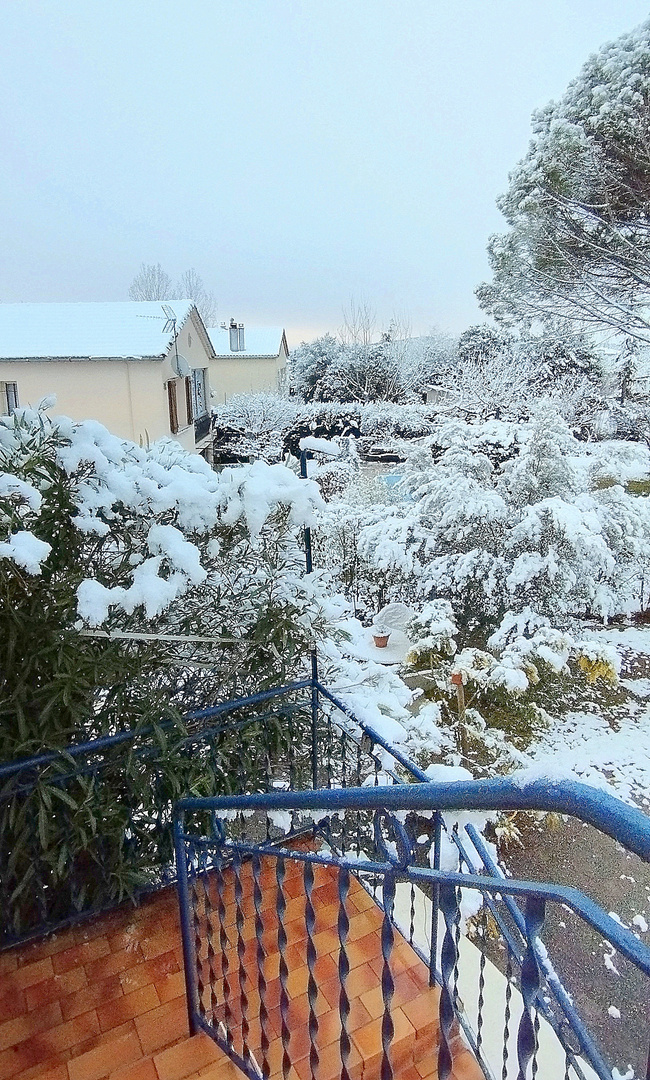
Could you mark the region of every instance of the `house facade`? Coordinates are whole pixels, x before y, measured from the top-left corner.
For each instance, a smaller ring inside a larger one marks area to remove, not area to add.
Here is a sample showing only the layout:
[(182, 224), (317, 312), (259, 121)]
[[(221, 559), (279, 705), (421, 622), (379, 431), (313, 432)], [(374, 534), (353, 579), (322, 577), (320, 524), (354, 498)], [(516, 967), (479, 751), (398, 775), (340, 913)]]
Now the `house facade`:
[(90, 303), (0, 304), (0, 414), (10, 414), (18, 405), (35, 405), (41, 397), (56, 395), (55, 412), (79, 420), (95, 418), (116, 435), (145, 445), (164, 436), (176, 439), (186, 450), (200, 451), (208, 447), (210, 424), (210, 366), (215, 360), (213, 345), (193, 301), (183, 300), (163, 304), (157, 301)]
[(288, 350), (284, 329), (280, 327), (263, 328), (246, 326), (231, 319), (229, 324), (207, 329), (215, 356), (210, 362), (210, 380), (214, 394), (214, 404), (227, 402), (234, 394), (265, 391), (270, 392), (283, 392), (287, 383)]

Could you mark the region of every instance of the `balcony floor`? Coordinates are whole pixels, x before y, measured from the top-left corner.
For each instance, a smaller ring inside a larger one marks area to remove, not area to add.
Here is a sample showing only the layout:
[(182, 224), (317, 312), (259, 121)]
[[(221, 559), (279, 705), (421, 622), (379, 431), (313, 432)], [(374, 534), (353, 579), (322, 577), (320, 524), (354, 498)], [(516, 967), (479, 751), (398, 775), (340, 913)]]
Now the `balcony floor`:
[[(189, 1037), (176, 890), (171, 887), (146, 900), (139, 908), (124, 906), (109, 914), (0, 955), (0, 1080), (105, 1080), (195, 1080), (241, 1080), (242, 1074), (206, 1034)], [(350, 973), (347, 984), (351, 1005), (349, 1028), (352, 1045), (349, 1069), (352, 1080), (378, 1080), (381, 1057), (381, 911), (354, 878), (348, 899)], [(395, 1030), (392, 1058), (396, 1080), (436, 1080), (438, 989), (429, 989), (427, 968), (396, 931), (391, 967), (395, 985), (392, 1013)], [(333, 869), (319, 866), (313, 898), (316, 915), (318, 1045), (322, 1080), (333, 1080), (339, 1069), (337, 896)], [(293, 1080), (309, 1080), (307, 969), (299, 941), (290, 939), (288, 992)], [(265, 914), (266, 967), (270, 1029), (274, 1037), (268, 1054), (272, 1077), (282, 1077), (279, 996), (277, 933), (269, 923), (275, 919), (274, 903)], [(482, 1080), (483, 1074), (458, 1036), (455, 1041), (453, 1080)], [(245, 965), (253, 986), (256, 982), (251, 896), (244, 895), (247, 916), (243, 936), (248, 943)], [(287, 894), (294, 890), (291, 925), (304, 927), (304, 901), (291, 865), (287, 873)], [(261, 1041), (253, 1019), (250, 1040), (254, 1051)], [(251, 994), (250, 1014), (255, 1017), (255, 993)]]

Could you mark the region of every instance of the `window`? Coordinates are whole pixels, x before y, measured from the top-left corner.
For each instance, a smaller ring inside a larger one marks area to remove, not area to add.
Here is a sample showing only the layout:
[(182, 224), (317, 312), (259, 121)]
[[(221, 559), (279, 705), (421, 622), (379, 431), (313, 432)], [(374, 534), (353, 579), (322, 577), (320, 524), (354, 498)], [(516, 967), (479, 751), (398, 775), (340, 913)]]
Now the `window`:
[(185, 385), (185, 400), (187, 424), (191, 425), (194, 419), (193, 400), (193, 382), (192, 377), (186, 377), (184, 381)]
[(18, 390), (17, 383), (13, 382), (0, 382), (0, 415), (11, 415), (19, 406)]
[(197, 369), (192, 371), (194, 414), (195, 418), (199, 418), (208, 414), (207, 399), (207, 390), (206, 379), (207, 371), (205, 368)]
[(167, 384), (169, 413), (170, 430), (172, 434), (178, 433), (179, 429), (178, 414), (177, 391), (177, 380), (170, 380)]

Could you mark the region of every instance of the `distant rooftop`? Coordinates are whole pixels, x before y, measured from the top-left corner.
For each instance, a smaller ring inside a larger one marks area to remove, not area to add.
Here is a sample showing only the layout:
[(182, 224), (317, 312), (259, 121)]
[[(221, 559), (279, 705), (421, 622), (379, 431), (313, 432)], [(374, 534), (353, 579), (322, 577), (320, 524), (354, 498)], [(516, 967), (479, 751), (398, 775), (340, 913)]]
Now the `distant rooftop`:
[(244, 325), (244, 350), (231, 350), (230, 343), (230, 332), (228, 328), (217, 327), (209, 328), (208, 331), (216, 356), (220, 358), (238, 356), (261, 357), (277, 357), (280, 353), (284, 332), (283, 327), (251, 327)]
[[(172, 327), (165, 329), (167, 318), (160, 301), (126, 301), (122, 302), (55, 303), (0, 303), (0, 359), (125, 358), (163, 358), (174, 340)], [(186, 321), (193, 307), (191, 299), (164, 302), (176, 315), (176, 326), (179, 330)]]

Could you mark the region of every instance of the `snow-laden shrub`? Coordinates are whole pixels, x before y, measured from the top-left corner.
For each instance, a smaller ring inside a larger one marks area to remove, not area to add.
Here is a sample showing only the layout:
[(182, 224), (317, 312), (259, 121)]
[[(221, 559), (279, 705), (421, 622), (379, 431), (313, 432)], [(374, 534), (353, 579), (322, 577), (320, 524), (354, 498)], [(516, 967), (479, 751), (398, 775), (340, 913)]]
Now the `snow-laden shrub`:
[[(625, 486), (635, 472), (638, 479), (648, 476), (650, 462), (646, 446), (638, 446), (623, 454), (616, 443), (610, 455), (606, 445), (577, 442), (557, 413), (545, 407), (531, 424), (500, 427), (509, 454), (505, 458), (487, 441), (501, 434), (485, 425), (470, 425), (455, 421), (442, 426), (436, 436), (419, 441), (403, 467), (403, 486), (410, 498), (387, 508), (372, 508), (355, 530), (354, 556), (363, 582), (381, 574), (383, 604), (393, 599), (414, 604), (438, 597), (449, 600), (462, 631), (492, 632), (507, 614), (530, 608), (562, 625), (575, 617), (594, 616), (605, 619), (646, 606), (650, 544), (650, 509), (647, 499), (629, 493)], [(333, 512), (323, 520), (329, 534)], [(349, 499), (339, 509), (346, 515)]]
[(426, 602), (419, 612), (407, 623), (406, 632), (412, 644), (407, 662), (416, 668), (423, 659), (425, 663), (432, 653), (441, 656), (452, 656), (456, 650), (455, 637), (458, 629), (455, 623), (451, 605), (447, 600), (437, 599)]
[(284, 682), (303, 671), (311, 642), (322, 634), (329, 610), (328, 585), (315, 574), (305, 579), (300, 533), (321, 501), (317, 487), (280, 465), (255, 464), (215, 473), (200, 456), (187, 454), (174, 442), (160, 442), (147, 450), (116, 438), (95, 422), (77, 423), (24, 409), (0, 422), (0, 759), (5, 762), (127, 729), (146, 741), (146, 757), (136, 755), (127, 743), (102, 756), (98, 778), (90, 770), (57, 784), (58, 772), (70, 773), (69, 759), (56, 759), (27, 796), (4, 784), (0, 809), (0, 834), (12, 860), (1, 868), (0, 906), (10, 903), (13, 931), (21, 931), (43, 917), (30, 882), (37, 859), (50, 920), (68, 917), (71, 906), (90, 907), (129, 895), (172, 861), (169, 804), (184, 793), (226, 791), (248, 760), (246, 731), (234, 733), (236, 746), (220, 735), (209, 756), (184, 752), (182, 715), (188, 709)]
[(351, 436), (359, 441), (359, 447), (364, 448), (367, 441), (391, 438), (413, 439), (432, 433), (435, 428), (433, 407), (419, 404), (398, 405), (387, 402), (303, 402), (298, 398), (266, 393), (234, 395), (227, 403), (213, 408), (213, 418), (216, 453), (236, 455), (238, 459), (261, 458), (270, 462), (277, 461), (288, 454), (298, 457), (300, 441), (306, 437), (329, 439)]
[[(205, 692), (212, 695), (221, 677), (234, 690), (282, 678), (297, 665), (321, 618), (318, 580), (303, 580), (299, 527), (313, 521), (313, 510), (321, 501), (317, 488), (280, 465), (256, 464), (214, 472), (200, 456), (185, 453), (176, 443), (162, 442), (147, 450), (117, 439), (95, 422), (76, 423), (25, 410), (0, 421), (0, 575), (3, 598), (3, 685), (0, 755), (6, 757), (62, 738), (69, 741), (81, 730), (99, 732), (103, 722), (96, 703), (103, 679), (74, 678), (88, 657), (102, 651), (97, 639), (80, 636), (83, 627), (229, 639), (211, 652)], [(79, 706), (60, 708), (50, 697), (66, 669), (68, 692)], [(178, 677), (160, 671), (156, 680), (168, 694), (176, 693)], [(122, 712), (118, 723), (126, 726), (129, 717)]]

